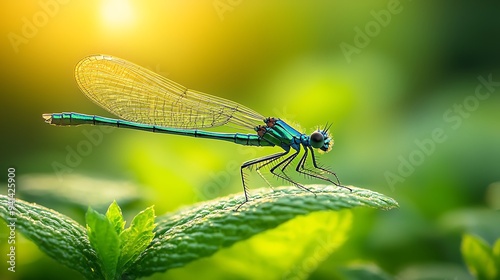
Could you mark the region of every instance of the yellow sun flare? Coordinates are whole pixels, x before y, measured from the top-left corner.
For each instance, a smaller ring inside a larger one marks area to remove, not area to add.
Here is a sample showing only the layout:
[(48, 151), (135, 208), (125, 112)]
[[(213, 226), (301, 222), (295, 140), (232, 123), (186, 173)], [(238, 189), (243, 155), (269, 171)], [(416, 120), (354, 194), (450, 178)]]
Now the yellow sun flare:
[(102, 13), (103, 19), (106, 24), (110, 26), (114, 26), (118, 25), (121, 26), (132, 23), (134, 18), (132, 8), (128, 0), (104, 0), (102, 8)]

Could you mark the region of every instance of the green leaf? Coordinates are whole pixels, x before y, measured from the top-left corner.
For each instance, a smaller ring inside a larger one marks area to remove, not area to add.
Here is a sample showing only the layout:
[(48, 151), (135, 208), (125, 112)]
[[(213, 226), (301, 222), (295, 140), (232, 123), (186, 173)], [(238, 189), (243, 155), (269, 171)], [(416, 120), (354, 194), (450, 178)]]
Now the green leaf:
[(500, 277), (500, 238), (498, 239), (497, 239), (493, 247), (493, 256), (495, 260), (497, 269), (497, 274), (498, 272)]
[(478, 237), (469, 234), (465, 234), (463, 237), (461, 247), (462, 254), (469, 270), (473, 276), (474, 276), (478, 279), (496, 279), (499, 277), (498, 270), (495, 265), (493, 254), (491, 249), (485, 241)]
[(305, 192), (295, 187), (282, 187), (270, 192), (267, 188), (258, 190), (250, 197), (250, 201), (241, 207), (237, 213), (234, 209), (242, 202), (242, 195), (225, 197), (195, 205), (159, 218), (155, 237), (148, 248), (142, 253), (136, 263), (127, 271), (128, 277), (133, 278), (146, 276), (156, 272), (162, 272), (175, 267), (183, 266), (194, 260), (214, 254), (221, 248), (229, 246), (239, 241), (247, 239), (256, 234), (275, 227), (299, 215), (305, 215), (312, 212), (327, 210), (337, 210), (362, 206), (367, 206), (382, 209), (390, 209), (398, 206), (397, 202), (387, 196), (368, 190), (352, 187), (352, 192), (333, 186), (312, 185), (307, 187), (314, 192)]
[(123, 215), (120, 208), (116, 202), (116, 200), (114, 200), (112, 204), (109, 207), (106, 213), (106, 217), (108, 220), (113, 226), (117, 234), (119, 234), (124, 230), (125, 222), (123, 218)]
[(500, 257), (500, 238), (498, 239), (497, 239), (493, 247), (493, 254), (498, 257)]
[(210, 257), (194, 261), (183, 267), (169, 270), (163, 278), (168, 279), (195, 279), (202, 275), (204, 280), (235, 279), (308, 279), (310, 274), (329, 256), (342, 246), (349, 237), (349, 231), (352, 225), (352, 211), (344, 210), (340, 211), (320, 211), (297, 217), (286, 222), (273, 229), (257, 234), (246, 240), (237, 243), (227, 248), (223, 248)]
[(87, 230), (89, 239), (92, 246), (96, 251), (101, 263), (101, 267), (106, 279), (115, 279), (118, 260), (120, 253), (120, 240), (113, 224), (108, 220), (106, 216), (97, 212), (89, 207), (86, 216)]
[(118, 266), (118, 271), (121, 275), (121, 272), (126, 270), (130, 265), (147, 247), (151, 242), (154, 236), (153, 228), (157, 225), (154, 223), (155, 215), (153, 207), (149, 207), (134, 217), (130, 227), (125, 230), (120, 234), (121, 244), (121, 253)]
[(374, 264), (368, 263), (354, 263), (340, 269), (342, 277), (341, 279), (359, 279), (382, 280), (390, 280), (395, 279), (385, 272), (380, 268)]
[(468, 270), (463, 265), (455, 263), (446, 262), (440, 262), (432, 261), (434, 262), (413, 263), (406, 265), (395, 275), (393, 279), (397, 280), (401, 279), (428, 280), (455, 280), (472, 279), (472, 278)]
[[(48, 174), (28, 174), (19, 176), (19, 185), (23, 186), (19, 191), (20, 196), (27, 200), (36, 201), (45, 205), (52, 205), (72, 207), (78, 206), (85, 212), (90, 204), (96, 209), (102, 209), (108, 206), (110, 201), (114, 199), (118, 200), (122, 206), (127, 205), (153, 195), (150, 191), (129, 181), (124, 181), (99, 178), (86, 176), (82, 174), (76, 174), (73, 172), (69, 174), (65, 173), (62, 181), (59, 176)], [(99, 192), (94, 190), (100, 190)]]
[(6, 195), (0, 195), (0, 216), (9, 224), (14, 222), (16, 231), (20, 232), (35, 243), (42, 251), (60, 263), (81, 273), (88, 279), (103, 279), (96, 252), (91, 246), (86, 234), (85, 228), (80, 225), (68, 217), (47, 208), (20, 200), (15, 200), (15, 207), (14, 216), (15, 220), (11, 220), (10, 212), (8, 204), (12, 201)]

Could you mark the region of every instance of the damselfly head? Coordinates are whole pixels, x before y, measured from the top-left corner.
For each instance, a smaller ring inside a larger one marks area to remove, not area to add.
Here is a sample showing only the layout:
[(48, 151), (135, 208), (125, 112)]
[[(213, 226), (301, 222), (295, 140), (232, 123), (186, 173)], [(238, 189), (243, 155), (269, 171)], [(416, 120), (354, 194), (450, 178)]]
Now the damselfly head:
[(331, 148), (333, 145), (333, 140), (330, 136), (328, 132), (329, 126), (323, 129), (319, 129), (313, 132), (310, 136), (310, 143), (313, 148), (317, 148), (324, 152), (328, 152)]

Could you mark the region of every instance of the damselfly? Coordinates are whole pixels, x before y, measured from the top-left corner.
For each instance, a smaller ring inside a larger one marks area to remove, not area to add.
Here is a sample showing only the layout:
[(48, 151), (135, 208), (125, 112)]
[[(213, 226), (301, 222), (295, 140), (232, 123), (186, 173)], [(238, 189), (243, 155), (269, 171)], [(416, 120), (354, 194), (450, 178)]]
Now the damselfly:
[[(75, 76), (79, 87), (85, 95), (100, 106), (121, 119), (113, 119), (100, 116), (75, 113), (61, 113), (43, 114), (44, 121), (50, 124), (62, 126), (72, 126), (85, 124), (102, 125), (142, 130), (152, 132), (228, 141), (241, 145), (256, 146), (277, 146), (283, 148), (282, 152), (244, 162), (240, 168), (245, 200), (238, 208), (249, 200), (245, 170), (254, 167), (259, 175), (271, 186), (259, 170), (266, 166), (272, 174), (306, 191), (310, 190), (287, 175), (286, 170), (304, 147), (304, 152), (295, 168), (298, 173), (326, 181), (340, 187), (348, 188), (342, 185), (334, 172), (317, 165), (313, 147), (328, 153), (334, 142), (328, 132), (328, 125), (307, 135), (295, 129), (279, 118), (267, 117), (235, 102), (189, 89), (155, 73), (125, 60), (110, 56), (94, 55), (85, 58), (78, 63), (75, 70)], [(255, 131), (252, 133), (227, 133), (199, 130), (226, 125)], [(310, 153), (313, 168), (307, 168), (305, 164)], [(335, 181), (328, 177), (333, 176)]]

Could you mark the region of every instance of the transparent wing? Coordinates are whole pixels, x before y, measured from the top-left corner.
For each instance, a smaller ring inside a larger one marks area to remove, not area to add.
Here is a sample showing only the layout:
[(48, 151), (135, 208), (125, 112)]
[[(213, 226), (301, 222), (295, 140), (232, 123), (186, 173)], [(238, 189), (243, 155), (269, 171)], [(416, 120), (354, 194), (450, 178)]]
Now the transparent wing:
[(84, 94), (93, 101), (111, 113), (126, 120), (148, 124), (179, 128), (207, 128), (229, 124), (252, 129), (264, 119), (260, 114), (235, 102), (189, 89), (149, 70), (127, 61), (115, 57), (102, 55), (88, 56), (78, 63), (75, 70), (75, 75), (78, 85)]

